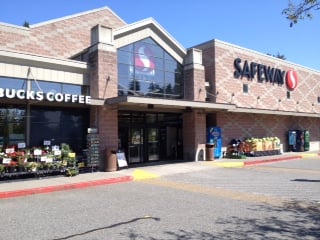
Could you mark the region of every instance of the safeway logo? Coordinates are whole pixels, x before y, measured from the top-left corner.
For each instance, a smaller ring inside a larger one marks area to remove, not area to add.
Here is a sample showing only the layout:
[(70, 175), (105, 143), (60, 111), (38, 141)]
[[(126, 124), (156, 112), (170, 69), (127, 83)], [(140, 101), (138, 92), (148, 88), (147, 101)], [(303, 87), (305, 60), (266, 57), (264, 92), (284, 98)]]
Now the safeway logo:
[(141, 46), (137, 46), (136, 51), (135, 61), (136, 71), (137, 71), (141, 74), (152, 75), (154, 75), (155, 71), (155, 64), (154, 55), (152, 51), (148, 46), (144, 45), (139, 45)]
[(287, 70), (286, 77), (286, 84), (289, 90), (293, 90), (297, 87), (298, 83), (298, 76), (297, 72), (293, 70), (289, 70), (288, 72)]

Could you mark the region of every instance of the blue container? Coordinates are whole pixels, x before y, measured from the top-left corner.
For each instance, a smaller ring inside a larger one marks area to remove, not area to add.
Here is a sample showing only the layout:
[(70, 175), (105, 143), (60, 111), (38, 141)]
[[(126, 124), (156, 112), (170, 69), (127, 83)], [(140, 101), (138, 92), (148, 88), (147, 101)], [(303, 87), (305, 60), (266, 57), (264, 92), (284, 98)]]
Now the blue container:
[(213, 145), (213, 147), (214, 155), (213, 153), (214, 158), (222, 158), (222, 135), (221, 128), (219, 127), (211, 127), (207, 128), (207, 145)]

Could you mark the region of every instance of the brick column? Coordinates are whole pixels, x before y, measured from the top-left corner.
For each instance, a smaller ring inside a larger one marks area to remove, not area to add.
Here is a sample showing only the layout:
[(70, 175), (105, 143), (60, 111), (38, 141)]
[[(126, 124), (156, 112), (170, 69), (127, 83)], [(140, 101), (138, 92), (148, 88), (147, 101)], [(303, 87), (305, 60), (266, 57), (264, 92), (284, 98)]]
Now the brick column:
[[(198, 148), (200, 144), (205, 144), (206, 140), (206, 114), (201, 110), (188, 108), (183, 115), (183, 151), (184, 159), (194, 161), (196, 158), (196, 153)], [(185, 62), (184, 71), (185, 99), (191, 101), (205, 101), (206, 97), (205, 84), (205, 76), (204, 67), (202, 64), (202, 54), (201, 50), (195, 49), (189, 49), (187, 55)]]
[[(90, 94), (92, 98), (102, 99), (105, 100), (108, 98), (116, 97), (118, 95), (117, 84), (117, 53), (113, 43), (112, 29), (98, 25), (91, 30), (91, 47), (89, 52), (90, 74)], [(112, 107), (104, 105), (102, 106), (92, 106), (90, 114), (90, 121), (91, 127), (98, 128), (100, 140), (100, 152), (101, 168), (103, 171), (105, 167), (106, 155), (107, 149), (118, 149), (118, 110)]]
[(197, 101), (205, 101), (206, 97), (205, 80), (205, 72), (204, 67), (202, 64), (202, 51), (197, 49), (189, 49), (186, 57), (184, 69), (184, 84), (185, 88), (184, 97), (186, 100)]
[(200, 144), (205, 144), (206, 140), (206, 115), (200, 110), (193, 110), (192, 112), (188, 112), (184, 113), (183, 118), (183, 155), (185, 160), (193, 161), (196, 160), (196, 153), (198, 148)]

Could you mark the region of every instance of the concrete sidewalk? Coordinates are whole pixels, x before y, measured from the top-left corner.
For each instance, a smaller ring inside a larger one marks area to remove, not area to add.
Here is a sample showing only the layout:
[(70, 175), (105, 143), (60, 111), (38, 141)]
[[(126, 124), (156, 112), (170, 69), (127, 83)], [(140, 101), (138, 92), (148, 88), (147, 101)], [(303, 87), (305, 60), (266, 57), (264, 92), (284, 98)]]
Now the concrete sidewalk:
[(291, 152), (279, 155), (256, 157), (248, 157), (245, 159), (231, 159), (225, 158), (214, 161), (184, 162), (162, 162), (136, 166), (123, 169), (113, 172), (99, 172), (83, 173), (73, 177), (66, 177), (62, 176), (52, 177), (47, 177), (36, 179), (28, 179), (4, 181), (0, 181), (0, 199), (16, 197), (29, 195), (74, 189), (103, 185), (128, 182), (135, 180), (158, 177), (166, 175), (189, 172), (205, 170), (211, 167), (243, 167), (252, 165), (278, 161), (297, 160), (306, 157), (314, 157), (319, 156), (319, 152)]

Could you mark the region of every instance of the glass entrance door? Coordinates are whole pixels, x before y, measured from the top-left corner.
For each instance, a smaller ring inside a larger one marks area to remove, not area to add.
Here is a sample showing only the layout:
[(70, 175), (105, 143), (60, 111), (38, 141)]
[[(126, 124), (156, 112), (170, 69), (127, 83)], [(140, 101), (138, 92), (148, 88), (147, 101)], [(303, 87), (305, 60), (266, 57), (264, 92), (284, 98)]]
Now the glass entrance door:
[(173, 160), (182, 159), (182, 120), (180, 114), (164, 113), (147, 113), (120, 111), (119, 114), (119, 148), (125, 152), (129, 164), (132, 163), (143, 163), (162, 160)]
[(128, 154), (128, 159), (129, 163), (138, 163), (143, 162), (143, 128), (129, 128), (129, 135)]
[(157, 128), (148, 128), (148, 141), (147, 145), (148, 147), (148, 161), (155, 161), (160, 159), (159, 150), (159, 129)]

